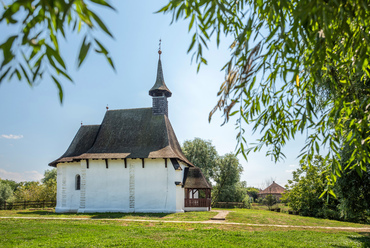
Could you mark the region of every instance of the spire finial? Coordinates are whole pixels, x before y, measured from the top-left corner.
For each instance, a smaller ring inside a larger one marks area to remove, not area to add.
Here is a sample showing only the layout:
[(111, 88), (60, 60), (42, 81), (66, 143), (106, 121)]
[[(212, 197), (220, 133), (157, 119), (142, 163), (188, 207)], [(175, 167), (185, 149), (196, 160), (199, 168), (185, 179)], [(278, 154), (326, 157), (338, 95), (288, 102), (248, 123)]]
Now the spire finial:
[(159, 39), (159, 48), (158, 53), (160, 58), (161, 52), (162, 54), (161, 47), (161, 39)]
[(109, 108), (108, 105), (107, 103), (106, 109), (108, 112)]
[(83, 121), (81, 121), (81, 127), (83, 125)]

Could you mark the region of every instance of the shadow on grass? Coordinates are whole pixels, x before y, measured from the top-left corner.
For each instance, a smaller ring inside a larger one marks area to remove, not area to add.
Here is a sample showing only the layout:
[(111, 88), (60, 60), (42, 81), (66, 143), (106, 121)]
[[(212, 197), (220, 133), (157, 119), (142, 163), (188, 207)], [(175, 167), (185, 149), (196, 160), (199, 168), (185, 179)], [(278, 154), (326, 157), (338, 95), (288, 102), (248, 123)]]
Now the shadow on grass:
[(24, 211), (20, 211), (15, 214), (24, 215), (29, 215), (33, 214), (34, 216), (34, 214), (41, 215), (59, 215), (53, 212), (55, 211), (49, 210), (38, 210), (30, 211), (22, 210)]
[(111, 219), (120, 218), (132, 217), (151, 218), (163, 218), (171, 214), (167, 213), (55, 213), (54, 211), (42, 210), (36, 210), (32, 211), (21, 211), (17, 212), (17, 214), (22, 215), (36, 215), (45, 216), (66, 217), (77, 218), (81, 216), (88, 217), (92, 219), (102, 219), (113, 218)]
[(370, 247), (370, 232), (359, 232), (358, 234), (362, 235), (360, 236), (362, 237), (355, 237), (351, 236), (349, 237), (350, 239), (359, 243), (361, 243), (361, 247)]
[(96, 219), (113, 218), (119, 218), (132, 217), (151, 218), (162, 218), (168, 216), (166, 215), (170, 215), (167, 213), (94, 213), (90, 214), (81, 214), (91, 216), (92, 219)]

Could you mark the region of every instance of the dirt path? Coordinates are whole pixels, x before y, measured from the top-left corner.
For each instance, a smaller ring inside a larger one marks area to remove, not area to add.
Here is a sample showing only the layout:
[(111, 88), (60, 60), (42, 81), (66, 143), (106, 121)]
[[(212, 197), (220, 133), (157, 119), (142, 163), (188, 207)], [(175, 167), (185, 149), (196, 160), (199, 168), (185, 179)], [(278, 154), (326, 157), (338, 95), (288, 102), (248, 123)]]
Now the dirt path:
[(215, 216), (211, 218), (211, 220), (215, 220), (224, 221), (226, 220), (226, 217), (230, 211), (222, 210), (211, 210), (211, 212), (217, 212), (219, 213)]
[(247, 226), (260, 227), (270, 227), (285, 228), (308, 229), (316, 229), (339, 230), (344, 231), (363, 232), (370, 232), (370, 228), (345, 227), (338, 227), (316, 226), (302, 226), (286, 225), (264, 224), (256, 224), (242, 223), (228, 222), (221, 220), (194, 221), (182, 221), (160, 220), (153, 220), (131, 219), (103, 219), (95, 218), (97, 219), (85, 218), (67, 218), (45, 217), (0, 217), (0, 219), (23, 219), (46, 220), (78, 220), (83, 221), (81, 220), (100, 221), (111, 221), (134, 222), (142, 222), (165, 223), (178, 223), (201, 224), (208, 224), (231, 225)]

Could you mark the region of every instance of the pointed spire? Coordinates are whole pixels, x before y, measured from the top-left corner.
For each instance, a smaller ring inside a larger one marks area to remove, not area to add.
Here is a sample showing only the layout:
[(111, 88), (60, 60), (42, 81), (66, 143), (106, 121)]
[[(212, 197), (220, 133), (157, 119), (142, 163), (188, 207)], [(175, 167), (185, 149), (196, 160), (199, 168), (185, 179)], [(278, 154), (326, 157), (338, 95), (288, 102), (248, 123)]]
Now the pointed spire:
[(157, 76), (156, 81), (153, 87), (150, 89), (149, 94), (151, 96), (160, 96), (164, 94), (167, 97), (171, 97), (172, 93), (171, 92), (167, 87), (164, 81), (164, 79), (161, 61), (161, 57), (160, 57), (162, 53), (161, 48), (161, 40), (160, 40), (158, 53), (159, 55), (158, 65), (157, 70)]

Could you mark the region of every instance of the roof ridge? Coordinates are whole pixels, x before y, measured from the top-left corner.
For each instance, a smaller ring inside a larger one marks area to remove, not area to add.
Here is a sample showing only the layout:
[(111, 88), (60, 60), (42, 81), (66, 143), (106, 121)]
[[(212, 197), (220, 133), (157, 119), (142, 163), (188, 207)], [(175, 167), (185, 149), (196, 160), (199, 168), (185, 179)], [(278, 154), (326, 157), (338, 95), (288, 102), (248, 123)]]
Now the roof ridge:
[(148, 107), (144, 108), (145, 107), (141, 108), (136, 108), (122, 109), (117, 109), (107, 110), (107, 112), (117, 111), (128, 110), (133, 110), (148, 109), (152, 109), (152, 107)]

